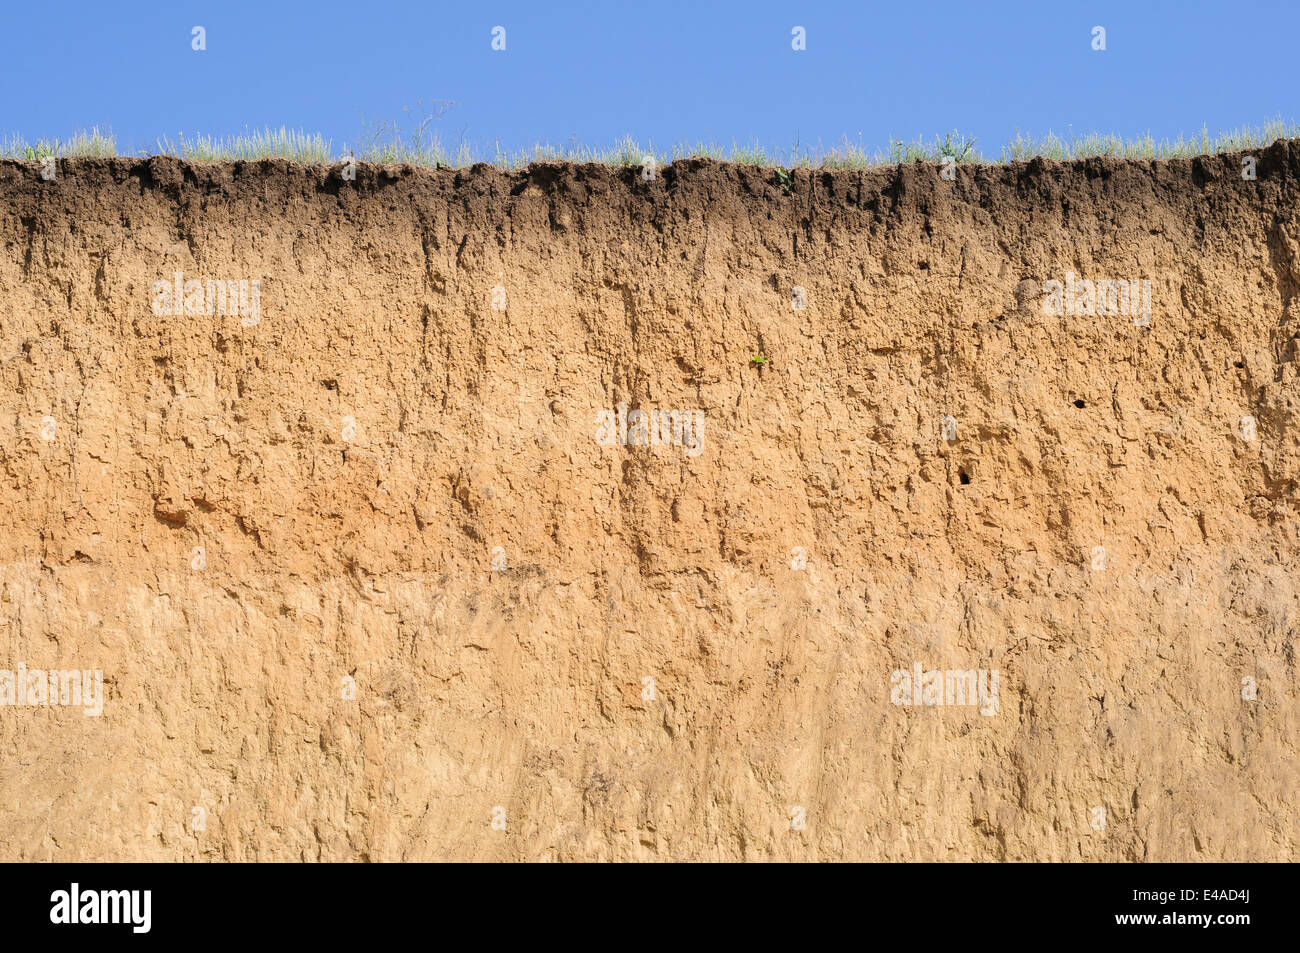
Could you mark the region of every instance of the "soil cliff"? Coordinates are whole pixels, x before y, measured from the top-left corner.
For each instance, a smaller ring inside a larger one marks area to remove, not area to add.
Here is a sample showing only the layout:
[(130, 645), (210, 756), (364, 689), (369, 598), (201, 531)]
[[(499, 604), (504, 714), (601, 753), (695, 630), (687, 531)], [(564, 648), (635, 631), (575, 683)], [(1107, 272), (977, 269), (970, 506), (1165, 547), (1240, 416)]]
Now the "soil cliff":
[(691, 159), (657, 171), (543, 163), (518, 172), (248, 162), (204, 165), (165, 158), (0, 162), (0, 663), (0, 849), (7, 860), (724, 860), (1296, 860), (1300, 730), (1296, 704), (1300, 542), (1300, 140), (1244, 157), (967, 166), (789, 172)]

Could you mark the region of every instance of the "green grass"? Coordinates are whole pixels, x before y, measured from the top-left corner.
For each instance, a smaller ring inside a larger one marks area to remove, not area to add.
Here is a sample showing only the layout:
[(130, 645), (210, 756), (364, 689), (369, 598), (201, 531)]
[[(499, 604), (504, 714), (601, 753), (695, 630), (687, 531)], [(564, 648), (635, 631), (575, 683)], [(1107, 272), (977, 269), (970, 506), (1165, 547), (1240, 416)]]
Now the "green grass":
[(328, 163), (334, 158), (330, 142), (319, 135), (281, 127), (278, 131), (269, 129), (247, 132), (243, 135), (220, 138), (199, 134), (189, 138), (180, 133), (176, 141), (163, 137), (158, 140), (157, 154), (177, 156), (193, 161), (253, 160), (267, 158), (283, 158), (304, 163)]
[(629, 166), (641, 167), (646, 156), (652, 156), (657, 164), (663, 164), (670, 160), (654, 149), (652, 144), (643, 147), (630, 137), (626, 136), (607, 149), (594, 148), (582, 144), (572, 137), (564, 146), (557, 146), (549, 143), (539, 144), (530, 149), (511, 154), (498, 149), (491, 161), (502, 168), (521, 168), (531, 162), (538, 161), (594, 162), (616, 167)]
[[(475, 149), (462, 138), (453, 146), (446, 143), (435, 125), (452, 105), (437, 101), (406, 110), (406, 122), (365, 123), (359, 141), (338, 150), (319, 134), (282, 127), (223, 137), (201, 135), (159, 138), (156, 149), (140, 153), (170, 155), (198, 162), (281, 158), (303, 163), (333, 163), (350, 156), (364, 162), (460, 168), (484, 161), (506, 169), (518, 169), (537, 161), (595, 162), (615, 167), (641, 166), (648, 155), (661, 167), (677, 159), (704, 157), (743, 164), (779, 168), (867, 169), (915, 161), (940, 162), (949, 157), (960, 163), (1017, 162), (1040, 156), (1060, 161), (1098, 156), (1138, 159), (1170, 158), (1260, 149), (1280, 139), (1300, 138), (1300, 125), (1277, 118), (1259, 127), (1242, 127), (1212, 136), (1205, 127), (1196, 137), (1157, 141), (1149, 135), (1131, 139), (1096, 133), (1034, 136), (1018, 132), (994, 160), (981, 155), (976, 140), (953, 131), (931, 141), (891, 139), (886, 149), (868, 150), (859, 138), (828, 146), (797, 143), (786, 149), (733, 141), (729, 147), (713, 142), (678, 143), (665, 152), (626, 136), (608, 148), (591, 147), (571, 138), (564, 144), (539, 143), (530, 149), (510, 152), (495, 144), (488, 150)], [(113, 135), (94, 128), (64, 140), (50, 139), (30, 143), (20, 137), (0, 138), (0, 157), (35, 161), (51, 155), (63, 157), (119, 155)]]
[(87, 132), (78, 132), (67, 140), (49, 139), (30, 143), (18, 136), (0, 139), (0, 157), (21, 159), (29, 161), (38, 161), (48, 156), (82, 156), (111, 157), (117, 155), (115, 140), (111, 133), (103, 133), (96, 127)]
[(1260, 127), (1242, 127), (1212, 136), (1205, 126), (1197, 137), (1156, 141), (1149, 135), (1132, 140), (1125, 140), (1118, 136), (1093, 133), (1062, 138), (1051, 133), (1039, 139), (1019, 134), (1002, 149), (1002, 162), (1021, 161), (1040, 156), (1059, 161), (1101, 156), (1135, 159), (1178, 158), (1262, 148), (1278, 140), (1300, 137), (1300, 125), (1284, 121), (1279, 117)]

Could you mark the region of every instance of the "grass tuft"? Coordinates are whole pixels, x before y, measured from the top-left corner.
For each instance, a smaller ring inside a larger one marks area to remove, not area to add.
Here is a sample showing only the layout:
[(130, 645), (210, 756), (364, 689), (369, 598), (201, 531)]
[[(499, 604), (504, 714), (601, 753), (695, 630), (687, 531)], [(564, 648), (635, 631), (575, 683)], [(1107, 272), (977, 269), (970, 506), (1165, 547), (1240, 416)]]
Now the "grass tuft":
[(1300, 125), (1284, 121), (1279, 117), (1259, 127), (1245, 127), (1211, 136), (1207, 127), (1203, 127), (1198, 137), (1156, 140), (1149, 134), (1128, 141), (1118, 136), (1093, 133), (1062, 138), (1049, 131), (1045, 137), (1037, 139), (1019, 132), (1002, 150), (1002, 161), (1024, 161), (1039, 156), (1059, 161), (1100, 156), (1133, 159), (1189, 158), (1199, 155), (1244, 151), (1263, 148), (1279, 140), (1300, 137)]
[[(462, 168), (485, 161), (504, 169), (519, 169), (533, 162), (599, 163), (614, 167), (640, 167), (649, 155), (660, 166), (679, 159), (698, 157), (773, 168), (869, 169), (917, 161), (938, 163), (950, 156), (959, 163), (986, 163), (974, 139), (953, 131), (931, 141), (890, 139), (886, 149), (869, 151), (859, 137), (828, 147), (795, 142), (789, 149), (765, 148), (756, 141), (723, 146), (715, 142), (677, 143), (666, 154), (627, 135), (605, 149), (584, 145), (573, 136), (563, 145), (541, 143), (512, 153), (495, 142), (489, 151), (477, 150), (461, 136), (453, 147), (445, 143), (435, 125), (454, 104), (435, 100), (405, 109), (405, 122), (365, 123), (358, 144), (334, 155), (331, 141), (318, 134), (288, 128), (255, 130), (228, 137), (178, 134), (177, 139), (159, 138), (155, 153), (200, 162), (281, 158), (303, 163), (329, 164), (350, 156), (370, 163)], [(1130, 139), (1099, 133), (1033, 136), (1019, 131), (1001, 150), (999, 162), (1022, 162), (1038, 157), (1061, 161), (1099, 156), (1134, 159), (1170, 158), (1261, 149), (1281, 139), (1300, 138), (1300, 125), (1278, 117), (1259, 127), (1244, 126), (1212, 136), (1206, 127), (1196, 137), (1156, 140), (1149, 134)], [(117, 156), (114, 136), (95, 128), (64, 140), (44, 139), (30, 143), (18, 136), (0, 140), (0, 157), (33, 161), (48, 157)]]
[(45, 139), (30, 143), (18, 136), (0, 140), (0, 156), (31, 161), (39, 161), (49, 156), (61, 157), (112, 157), (117, 155), (115, 140), (111, 132), (103, 133), (96, 126), (89, 131), (76, 132), (67, 140)]
[(300, 130), (291, 130), (283, 126), (278, 130), (247, 131), (242, 135), (220, 138), (199, 134), (187, 139), (181, 132), (175, 144), (165, 136), (158, 140), (158, 153), (180, 157), (192, 161), (258, 160), (268, 158), (281, 158), (304, 163), (328, 163), (332, 160), (331, 143), (318, 134), (309, 134)]

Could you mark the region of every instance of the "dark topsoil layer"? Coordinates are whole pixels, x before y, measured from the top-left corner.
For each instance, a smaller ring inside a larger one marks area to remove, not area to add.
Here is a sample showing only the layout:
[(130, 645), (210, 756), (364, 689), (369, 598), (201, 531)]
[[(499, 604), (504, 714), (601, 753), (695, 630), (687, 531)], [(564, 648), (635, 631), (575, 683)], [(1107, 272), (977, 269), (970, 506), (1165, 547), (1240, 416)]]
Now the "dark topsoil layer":
[(520, 171), (503, 171), (485, 163), (462, 169), (357, 163), (354, 180), (343, 179), (343, 165), (304, 165), (280, 159), (196, 163), (162, 155), (146, 158), (72, 158), (59, 160), (56, 179), (45, 181), (38, 162), (0, 160), (0, 215), (36, 215), (51, 202), (64, 207), (111, 201), (112, 193), (151, 193), (186, 204), (211, 198), (224, 203), (247, 202), (270, 211), (287, 200), (330, 197), (344, 204), (360, 196), (418, 205), (454, 204), (469, 212), (510, 205), (510, 199), (533, 187), (569, 209), (620, 209), (631, 219), (655, 218), (660, 211), (706, 209), (712, 217), (734, 212), (750, 219), (766, 204), (773, 213), (826, 221), (848, 212), (856, 220), (864, 210), (880, 220), (909, 207), (924, 213), (931, 201), (973, 203), (995, 215), (1002, 209), (1061, 208), (1067, 213), (1075, 203), (1180, 207), (1192, 214), (1212, 214), (1220, 201), (1253, 206), (1287, 204), (1300, 178), (1300, 140), (1283, 140), (1256, 152), (1256, 180), (1243, 180), (1243, 153), (1227, 153), (1184, 159), (1133, 160), (1099, 157), (1063, 162), (1037, 158), (1029, 162), (957, 166), (956, 181), (943, 181), (938, 164), (919, 162), (867, 170), (791, 169), (786, 185), (773, 168), (722, 162), (701, 158), (681, 160), (660, 168), (655, 179), (643, 182), (638, 167), (613, 167), (597, 163), (535, 163)]

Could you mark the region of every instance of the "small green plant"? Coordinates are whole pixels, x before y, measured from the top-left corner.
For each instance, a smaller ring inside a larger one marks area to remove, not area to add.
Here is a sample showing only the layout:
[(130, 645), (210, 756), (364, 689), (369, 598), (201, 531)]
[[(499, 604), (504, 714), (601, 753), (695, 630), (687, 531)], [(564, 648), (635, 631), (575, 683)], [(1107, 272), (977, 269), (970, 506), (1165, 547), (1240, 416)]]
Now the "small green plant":
[(980, 157), (975, 147), (975, 139), (966, 137), (955, 131), (945, 135), (941, 142), (936, 136), (935, 151), (940, 159), (950, 156), (960, 163), (980, 162)]
[(770, 360), (767, 356), (759, 354), (753, 354), (750, 359), (750, 365), (760, 368), (769, 363)]
[(791, 178), (789, 172), (784, 168), (776, 168), (775, 173), (777, 183), (782, 186), (784, 194), (789, 195), (791, 190)]

